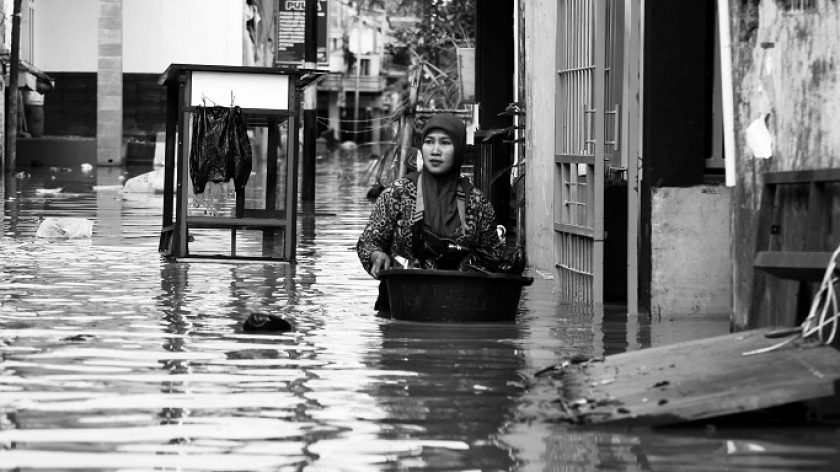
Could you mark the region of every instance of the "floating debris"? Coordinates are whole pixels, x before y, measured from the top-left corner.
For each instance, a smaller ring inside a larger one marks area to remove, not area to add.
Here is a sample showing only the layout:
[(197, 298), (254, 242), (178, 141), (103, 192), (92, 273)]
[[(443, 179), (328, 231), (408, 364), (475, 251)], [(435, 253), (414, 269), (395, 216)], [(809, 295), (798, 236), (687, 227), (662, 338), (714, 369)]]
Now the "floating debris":
[(60, 193), (65, 189), (62, 187), (58, 187), (56, 188), (40, 188), (36, 189), (36, 193), (39, 194), (55, 194)]
[(47, 218), (43, 220), (36, 233), (36, 237), (42, 238), (63, 239), (86, 238), (92, 236), (92, 232), (93, 222), (82, 218)]
[(91, 188), (95, 191), (118, 191), (123, 189), (123, 185), (96, 185)]
[(242, 328), (244, 332), (251, 333), (280, 332), (287, 332), (292, 330), (292, 325), (286, 320), (276, 315), (256, 312), (258, 313), (252, 313), (244, 322)]

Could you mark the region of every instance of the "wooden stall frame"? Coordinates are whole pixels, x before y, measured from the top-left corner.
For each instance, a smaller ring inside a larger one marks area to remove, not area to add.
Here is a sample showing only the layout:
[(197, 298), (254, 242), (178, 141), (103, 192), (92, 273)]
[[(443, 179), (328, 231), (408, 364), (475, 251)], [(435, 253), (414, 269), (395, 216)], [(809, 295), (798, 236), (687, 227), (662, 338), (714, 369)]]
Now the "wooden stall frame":
[[(243, 67), (187, 64), (171, 64), (158, 80), (158, 85), (167, 86), (166, 129), (164, 177), (164, 196), (162, 226), (159, 251), (164, 257), (176, 259), (190, 258), (211, 259), (294, 261), (296, 245), (297, 188), (299, 142), (298, 135), (301, 91), (325, 75), (325, 71), (294, 68)], [(215, 74), (255, 74), (285, 76), (289, 78), (285, 108), (241, 107), (241, 112), (248, 117), (249, 127), (267, 127), (268, 139), (266, 154), (266, 209), (244, 209), (244, 191), (237, 192), (234, 217), (205, 217), (188, 215), (190, 180), (188, 169), (191, 131), (191, 114), (198, 109), (193, 103), (193, 76), (195, 72)], [(189, 228), (231, 229), (231, 255), (209, 255), (191, 256), (189, 249)], [(287, 122), (286, 154), (287, 158), (285, 209), (281, 211), (276, 209), (277, 162), (280, 139), (279, 124)], [(236, 255), (236, 230), (263, 230), (263, 257)], [(281, 258), (271, 256), (275, 231), (283, 231), (283, 249)]]

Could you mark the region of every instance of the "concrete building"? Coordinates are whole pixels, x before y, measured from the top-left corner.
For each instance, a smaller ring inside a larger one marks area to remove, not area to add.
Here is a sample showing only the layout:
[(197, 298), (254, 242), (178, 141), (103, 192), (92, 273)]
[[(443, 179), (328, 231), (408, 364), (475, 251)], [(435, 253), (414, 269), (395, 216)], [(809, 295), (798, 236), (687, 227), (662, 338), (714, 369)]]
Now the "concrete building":
[(225, 0), (73, 0), (23, 0), (30, 19), (22, 27), (21, 38), (28, 38), (26, 53), (34, 65), (55, 79), (55, 88), (44, 96), (44, 138), (19, 141), (18, 163), (26, 165), (36, 159), (43, 165), (60, 165), (62, 160), (89, 159), (94, 154), (98, 165), (122, 165), (127, 151), (132, 143), (153, 143), (157, 133), (164, 130), (165, 91), (155, 81), (170, 63), (244, 65), (243, 49), (248, 11), (244, 3)]
[(668, 316), (725, 315), (731, 313), (732, 283), (730, 208), (731, 189), (722, 185), (722, 127), (717, 84), (715, 1), (669, 2), (651, 0), (570, 1), (510, 1), (520, 31), (518, 88), (525, 111), (524, 150), (527, 163), (525, 190), (527, 252), (532, 266), (556, 278), (562, 296), (571, 303), (627, 303), (628, 311)]
[(375, 7), (361, 12), (344, 2), (332, 1), (330, 5), (329, 56), (329, 76), (318, 85), (319, 135), (330, 130), (338, 141), (353, 141), (357, 143), (372, 143), (370, 150), (378, 155), (381, 141), (393, 138), (392, 129), (399, 117), (391, 114), (398, 108), (388, 90), (400, 78), (405, 76), (405, 68), (392, 67), (387, 60), (385, 45), (389, 38), (389, 25), (386, 10)]
[[(235, 66), (273, 66), (275, 57), (277, 0), (73, 0), (24, 0), (20, 57), (55, 79), (56, 87), (43, 100), (45, 139), (21, 141), (20, 164), (56, 164), (43, 161), (42, 154), (72, 160), (95, 152), (98, 165), (122, 165), (138, 153), (148, 156), (156, 135), (163, 130), (165, 95), (155, 81), (170, 63), (230, 65)], [(366, 10), (362, 16), (344, 2), (330, 1), (329, 58), (327, 66), (333, 73), (318, 86), (319, 131), (334, 130), (335, 139), (362, 142), (376, 142), (389, 138), (390, 122), (384, 114), (393, 111), (387, 86), (405, 72), (393, 74), (394, 68), (385, 67), (384, 46), (388, 28), (385, 10)], [(5, 0), (4, 6), (11, 10), (11, 0)]]

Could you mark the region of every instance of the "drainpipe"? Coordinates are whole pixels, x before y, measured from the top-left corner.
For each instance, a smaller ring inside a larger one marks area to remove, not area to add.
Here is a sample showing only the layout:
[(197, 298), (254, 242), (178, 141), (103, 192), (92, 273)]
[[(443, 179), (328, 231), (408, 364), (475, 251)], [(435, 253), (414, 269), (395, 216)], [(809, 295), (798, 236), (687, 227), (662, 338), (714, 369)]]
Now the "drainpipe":
[(730, 17), (730, 8), (728, 0), (718, 0), (717, 4), (719, 29), (722, 94), (721, 92), (724, 144), (725, 174), (726, 187), (734, 187), (736, 182), (735, 167), (735, 138), (732, 69), (731, 48)]

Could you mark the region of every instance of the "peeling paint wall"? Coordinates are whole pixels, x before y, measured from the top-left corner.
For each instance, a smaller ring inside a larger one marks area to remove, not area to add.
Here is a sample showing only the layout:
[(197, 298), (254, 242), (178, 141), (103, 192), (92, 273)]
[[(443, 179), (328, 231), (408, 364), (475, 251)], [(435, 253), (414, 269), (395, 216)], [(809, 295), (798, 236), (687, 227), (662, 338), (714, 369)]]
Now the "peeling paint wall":
[[(797, 170), (840, 167), (840, 74), (840, 0), (729, 0), (729, 6), (732, 18), (733, 85), (735, 100), (736, 161), (737, 183), (732, 197), (733, 231), (733, 250), (735, 291), (733, 324), (737, 327), (746, 327), (752, 294), (753, 275), (752, 263), (755, 252), (757, 213), (761, 198), (762, 173), (766, 171)], [(764, 119), (770, 134), (773, 154), (769, 159), (756, 158), (746, 143), (746, 128), (758, 119)]]
[(555, 172), (554, 151), (555, 97), (554, 93), (557, 16), (557, 2), (552, 0), (530, 0), (525, 3), (525, 29), (526, 41), (525, 61), (526, 79), (525, 104), (527, 113), (526, 146), (526, 224), (525, 231), (529, 266), (554, 273), (555, 259), (553, 244), (554, 235), (553, 222), (553, 184)]

